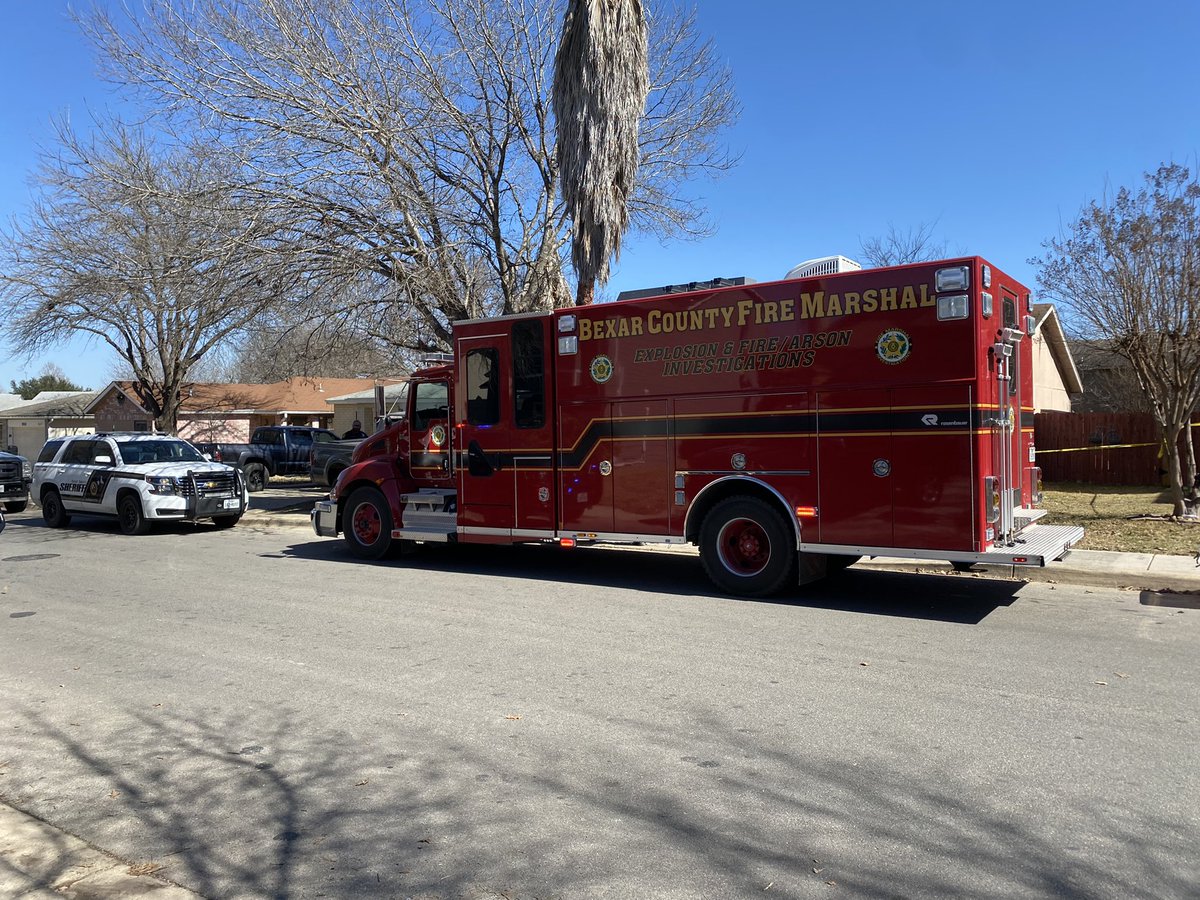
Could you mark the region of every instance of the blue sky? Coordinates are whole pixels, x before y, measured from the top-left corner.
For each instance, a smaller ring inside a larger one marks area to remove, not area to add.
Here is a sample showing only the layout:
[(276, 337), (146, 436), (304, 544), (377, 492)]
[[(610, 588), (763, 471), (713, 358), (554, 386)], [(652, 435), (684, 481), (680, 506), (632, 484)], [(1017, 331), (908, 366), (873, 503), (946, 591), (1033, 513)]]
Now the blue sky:
[[(936, 221), (936, 236), (956, 251), (979, 253), (1036, 288), (1028, 258), (1087, 202), (1111, 186), (1132, 185), (1165, 160), (1195, 164), (1200, 142), (1197, 89), (1200, 84), (1200, 3), (1169, 0), (1144, 5), (1109, 0), (983, 4), (926, 1), (820, 3), (704, 0), (698, 19), (732, 69), (743, 113), (728, 142), (742, 155), (739, 167), (717, 183), (697, 184), (717, 231), (704, 241), (665, 244), (631, 235), (606, 292), (722, 276), (777, 278), (802, 259), (835, 253), (856, 256), (861, 239)], [(27, 178), (54, 115), (68, 113), (77, 122), (115, 102), (110, 88), (97, 80), (91, 51), (69, 21), (63, 0), (5, 0), (6, 26), (0, 39), (0, 76), (6, 88), (0, 110), (0, 216), (19, 215), (29, 201)], [(0, 389), (53, 361), (75, 380), (94, 387), (108, 382), (114, 360), (106, 351), (70, 346), (27, 362), (0, 351)]]

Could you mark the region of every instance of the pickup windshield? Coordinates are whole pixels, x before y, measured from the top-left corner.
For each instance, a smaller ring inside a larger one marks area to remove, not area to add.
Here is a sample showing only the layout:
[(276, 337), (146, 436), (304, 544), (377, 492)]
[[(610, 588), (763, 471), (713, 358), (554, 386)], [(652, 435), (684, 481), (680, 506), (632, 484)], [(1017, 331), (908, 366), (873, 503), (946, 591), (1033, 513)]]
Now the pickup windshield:
[(172, 462), (205, 462), (204, 458), (189, 444), (181, 440), (132, 440), (117, 442), (123, 464), (167, 463)]

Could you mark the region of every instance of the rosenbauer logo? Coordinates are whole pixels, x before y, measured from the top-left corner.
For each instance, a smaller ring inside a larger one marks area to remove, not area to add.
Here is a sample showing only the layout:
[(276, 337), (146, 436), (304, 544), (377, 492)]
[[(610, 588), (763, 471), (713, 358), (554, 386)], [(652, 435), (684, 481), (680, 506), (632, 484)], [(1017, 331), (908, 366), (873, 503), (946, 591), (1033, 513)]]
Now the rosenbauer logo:
[(911, 343), (907, 334), (902, 329), (891, 329), (882, 333), (877, 340), (876, 348), (878, 358), (886, 364), (893, 365), (903, 362), (909, 355), (911, 348)]
[(609, 357), (601, 355), (594, 358), (591, 363), (589, 368), (590, 376), (596, 383), (601, 384), (606, 383), (612, 377), (614, 370), (613, 364)]

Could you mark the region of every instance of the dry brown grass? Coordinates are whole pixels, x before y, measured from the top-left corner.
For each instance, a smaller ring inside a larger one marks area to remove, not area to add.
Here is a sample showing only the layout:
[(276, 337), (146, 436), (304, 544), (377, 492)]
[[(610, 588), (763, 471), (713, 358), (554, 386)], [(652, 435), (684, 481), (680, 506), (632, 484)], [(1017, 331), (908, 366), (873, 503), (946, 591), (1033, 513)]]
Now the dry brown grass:
[(1086, 530), (1085, 539), (1078, 545), (1079, 549), (1194, 555), (1200, 547), (1200, 523), (1171, 521), (1166, 519), (1132, 519), (1131, 516), (1169, 516), (1172, 510), (1169, 491), (1150, 487), (1108, 486), (1067, 483), (1060, 483), (1046, 488), (1044, 506), (1049, 512), (1041, 521), (1046, 524), (1070, 524), (1083, 526)]

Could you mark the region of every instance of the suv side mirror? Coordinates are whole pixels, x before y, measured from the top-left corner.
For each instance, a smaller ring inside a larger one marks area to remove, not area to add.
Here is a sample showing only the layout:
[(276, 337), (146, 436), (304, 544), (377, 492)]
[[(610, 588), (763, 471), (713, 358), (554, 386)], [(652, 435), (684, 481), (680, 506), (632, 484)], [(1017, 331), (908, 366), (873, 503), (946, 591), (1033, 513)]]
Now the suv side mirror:
[(109, 466), (113, 465), (113, 458), (108, 455), (97, 455), (93, 458), (93, 462), (98, 465)]

